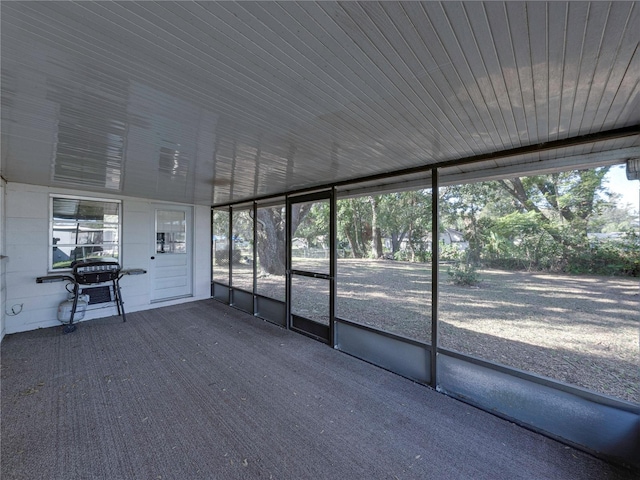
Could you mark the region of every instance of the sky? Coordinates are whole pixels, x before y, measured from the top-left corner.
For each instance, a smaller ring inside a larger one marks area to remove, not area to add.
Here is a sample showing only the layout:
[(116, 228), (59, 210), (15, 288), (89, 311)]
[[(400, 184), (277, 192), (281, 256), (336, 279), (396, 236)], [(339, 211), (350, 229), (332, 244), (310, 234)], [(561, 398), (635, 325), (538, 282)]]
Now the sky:
[(631, 204), (637, 213), (640, 209), (640, 199), (639, 188), (640, 180), (635, 180), (631, 181), (626, 178), (626, 165), (617, 165), (611, 167), (611, 168), (605, 177), (605, 181), (608, 187), (611, 191), (622, 195), (622, 204)]

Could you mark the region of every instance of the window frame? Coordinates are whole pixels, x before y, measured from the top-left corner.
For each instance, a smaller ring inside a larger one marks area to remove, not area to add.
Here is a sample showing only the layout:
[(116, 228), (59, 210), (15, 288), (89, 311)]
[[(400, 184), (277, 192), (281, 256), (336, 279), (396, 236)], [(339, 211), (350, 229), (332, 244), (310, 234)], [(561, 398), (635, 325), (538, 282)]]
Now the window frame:
[[(123, 213), (122, 204), (122, 200), (109, 198), (50, 193), (49, 196), (49, 207), (48, 250), (48, 260), (47, 269), (48, 273), (58, 273), (71, 271), (71, 267), (65, 268), (54, 268), (53, 261), (53, 248), (57, 245), (53, 243), (55, 222), (54, 219), (54, 199), (66, 199), (84, 201), (99, 202), (113, 204), (117, 204), (117, 211), (118, 221), (109, 225), (117, 225), (117, 240), (116, 244), (118, 253), (118, 263), (122, 264), (122, 217)], [(63, 244), (74, 248), (85, 244)]]

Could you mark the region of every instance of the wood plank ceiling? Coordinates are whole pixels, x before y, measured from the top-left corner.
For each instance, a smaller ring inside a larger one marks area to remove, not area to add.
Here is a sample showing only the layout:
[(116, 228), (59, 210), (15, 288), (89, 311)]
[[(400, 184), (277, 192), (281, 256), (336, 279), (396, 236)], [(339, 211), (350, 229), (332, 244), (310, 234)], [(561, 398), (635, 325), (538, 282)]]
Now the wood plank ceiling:
[[(1, 172), (5, 180), (198, 204), (215, 204), (248, 199), (367, 176), (472, 158), (479, 161), (450, 167), (451, 175), (469, 176), (482, 169), (543, 162), (580, 164), (581, 156), (597, 162), (600, 155), (610, 163), (640, 156), (639, 53), (640, 20), (638, 2), (280, 2), (49, 2), (1, 2), (2, 133)], [(490, 153), (586, 136), (587, 141), (538, 152), (517, 151), (492, 159)]]

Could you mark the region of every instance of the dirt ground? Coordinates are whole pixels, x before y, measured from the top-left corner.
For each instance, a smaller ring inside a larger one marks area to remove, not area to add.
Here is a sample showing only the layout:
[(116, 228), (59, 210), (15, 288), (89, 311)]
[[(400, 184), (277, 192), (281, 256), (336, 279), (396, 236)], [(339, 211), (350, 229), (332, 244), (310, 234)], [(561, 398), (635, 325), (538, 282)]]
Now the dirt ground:
[[(441, 347), (544, 376), (631, 402), (640, 403), (640, 284), (637, 278), (615, 277), (579, 276), (491, 270), (480, 270), (480, 284), (475, 287), (456, 286), (449, 280), (446, 264), (440, 267), (439, 304), (439, 343)], [(424, 265), (405, 262), (340, 259), (338, 263), (337, 316), (427, 343), (431, 343), (431, 269)], [(320, 318), (317, 309), (329, 308), (325, 286), (320, 282), (317, 288), (305, 284), (305, 301), (312, 305), (312, 317)], [(270, 296), (283, 297), (283, 277), (260, 277), (258, 281), (258, 293)]]

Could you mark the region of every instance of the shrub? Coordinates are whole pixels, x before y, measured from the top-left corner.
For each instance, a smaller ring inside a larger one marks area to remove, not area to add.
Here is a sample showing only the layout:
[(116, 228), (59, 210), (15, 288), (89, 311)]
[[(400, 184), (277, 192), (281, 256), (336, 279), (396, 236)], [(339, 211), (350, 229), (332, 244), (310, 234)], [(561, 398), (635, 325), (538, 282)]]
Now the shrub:
[(568, 272), (576, 274), (617, 275), (639, 277), (640, 273), (640, 244), (638, 240), (638, 235), (634, 232), (626, 232), (618, 239), (597, 241), (580, 249), (574, 249), (569, 252), (568, 259)]
[(448, 268), (447, 272), (454, 284), (462, 286), (476, 286), (480, 281), (479, 275), (475, 267), (471, 263), (460, 262)]
[(408, 261), (409, 259), (409, 255), (407, 250), (397, 250), (393, 255), (395, 260), (400, 261)]
[(439, 259), (442, 261), (460, 261), (465, 255), (465, 251), (459, 248), (458, 246), (450, 244), (446, 245), (444, 244), (440, 244)]

